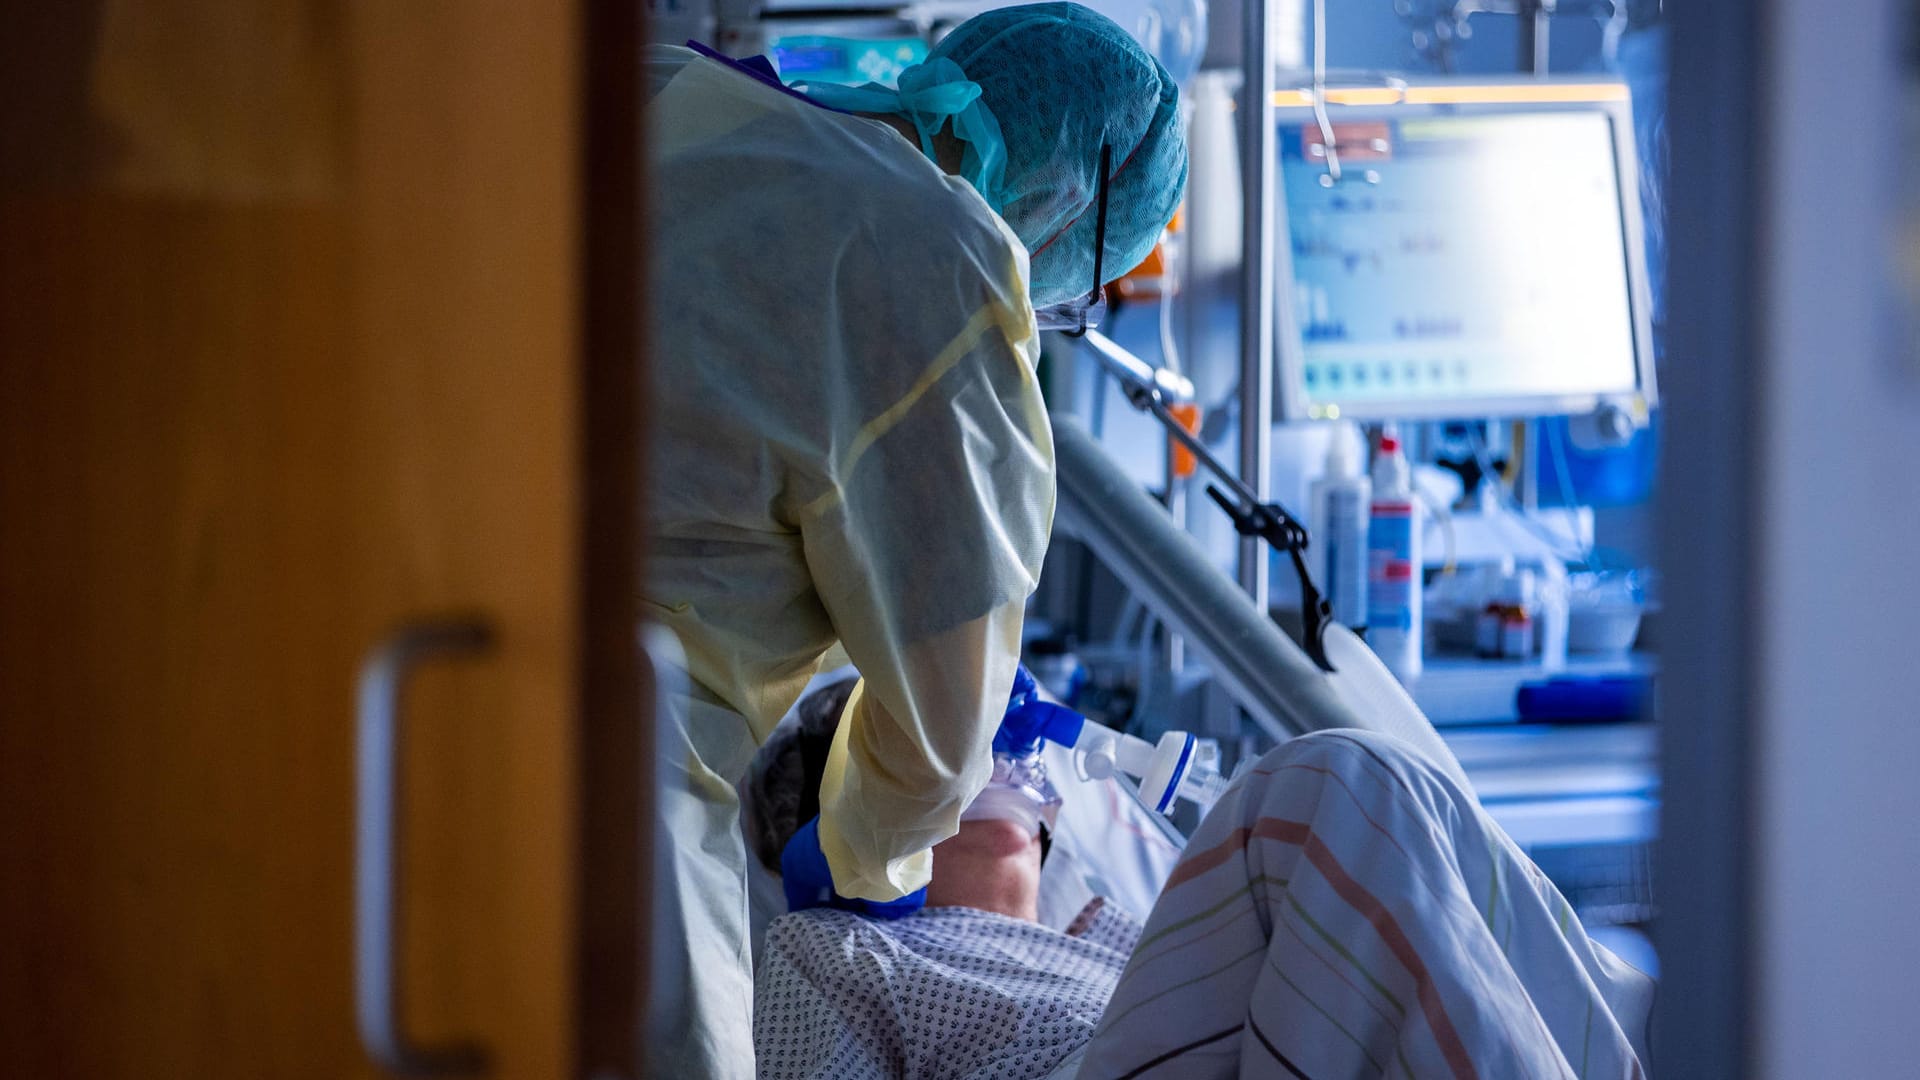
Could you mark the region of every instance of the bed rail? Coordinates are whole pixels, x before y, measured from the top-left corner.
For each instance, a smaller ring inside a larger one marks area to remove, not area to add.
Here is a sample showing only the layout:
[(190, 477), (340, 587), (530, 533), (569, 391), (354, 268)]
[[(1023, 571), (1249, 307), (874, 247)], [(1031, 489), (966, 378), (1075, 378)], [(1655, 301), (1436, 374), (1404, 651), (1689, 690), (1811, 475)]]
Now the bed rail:
[(1056, 529), (1085, 544), (1165, 625), (1202, 653), (1213, 676), (1260, 727), (1277, 739), (1334, 727), (1389, 732), (1420, 749), (1464, 785), (1465, 777), (1453, 755), (1429, 723), (1390, 680), (1357, 640), (1343, 631), (1334, 676), (1321, 671), (1237, 585), (1210, 562), (1193, 538), (1175, 525), (1162, 506), (1116, 464), (1075, 417), (1054, 416), (1059, 495)]

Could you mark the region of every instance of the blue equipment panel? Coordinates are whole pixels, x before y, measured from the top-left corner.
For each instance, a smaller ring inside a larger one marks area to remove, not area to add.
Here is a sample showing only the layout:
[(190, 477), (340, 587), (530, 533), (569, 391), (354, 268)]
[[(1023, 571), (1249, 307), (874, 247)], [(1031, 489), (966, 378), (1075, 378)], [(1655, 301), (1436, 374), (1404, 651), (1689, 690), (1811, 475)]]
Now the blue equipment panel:
[(854, 85), (875, 82), (892, 87), (904, 68), (925, 60), (929, 48), (923, 39), (910, 36), (881, 39), (869, 39), (813, 34), (770, 37), (768, 52), (782, 79), (787, 82), (806, 81)]

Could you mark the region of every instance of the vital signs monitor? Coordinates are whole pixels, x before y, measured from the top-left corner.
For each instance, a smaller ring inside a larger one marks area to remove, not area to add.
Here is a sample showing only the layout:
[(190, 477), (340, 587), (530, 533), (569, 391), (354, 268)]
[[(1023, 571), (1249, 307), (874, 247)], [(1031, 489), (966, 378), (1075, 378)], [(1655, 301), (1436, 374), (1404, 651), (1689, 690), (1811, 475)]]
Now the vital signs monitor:
[(1643, 422), (1655, 396), (1637, 176), (1627, 90), (1621, 84), (1534, 81), (1477, 85), (1445, 83), (1326, 91), (1324, 125), (1307, 90), (1277, 95), (1278, 181), (1277, 412), (1287, 420), (1347, 418), (1365, 420), (1564, 415), (1616, 408)]

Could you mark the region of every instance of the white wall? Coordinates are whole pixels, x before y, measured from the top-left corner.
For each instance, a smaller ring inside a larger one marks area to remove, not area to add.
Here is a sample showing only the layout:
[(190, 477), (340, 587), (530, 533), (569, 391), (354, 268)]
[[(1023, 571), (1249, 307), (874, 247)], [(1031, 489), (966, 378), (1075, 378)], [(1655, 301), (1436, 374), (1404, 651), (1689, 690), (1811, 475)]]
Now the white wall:
[(1769, 10), (1768, 172), (1762, 182), (1765, 317), (1754, 375), (1761, 380), (1762, 455), (1756, 491), (1770, 531), (1758, 538), (1762, 658), (1752, 699), (1758, 712), (1755, 797), (1759, 887), (1752, 972), (1757, 981), (1759, 1014), (1748, 1028), (1769, 1077), (1915, 1075), (1913, 983), (1920, 964), (1920, 634), (1920, 563), (1920, 368), (1885, 331), (1883, 294), (1890, 221), (1883, 211), (1900, 122), (1893, 67), (1899, 40), (1893, 0), (1777, 3)]

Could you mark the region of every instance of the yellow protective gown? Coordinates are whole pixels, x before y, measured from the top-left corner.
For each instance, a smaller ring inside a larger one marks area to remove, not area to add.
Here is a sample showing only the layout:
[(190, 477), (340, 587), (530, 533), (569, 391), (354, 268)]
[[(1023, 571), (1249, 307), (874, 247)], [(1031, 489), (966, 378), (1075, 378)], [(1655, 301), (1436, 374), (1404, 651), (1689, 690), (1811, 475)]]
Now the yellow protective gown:
[(655, 1000), (676, 1009), (681, 1041), (656, 1053), (653, 1067), (669, 1075), (751, 1075), (751, 1040), (744, 859), (732, 783), (826, 657), (839, 646), (865, 676), (838, 730), (821, 793), (820, 841), (840, 893), (884, 901), (926, 884), (932, 845), (948, 836), (990, 773), (990, 746), (1012, 682), (1025, 597), (1033, 590), (1052, 524), (1054, 487), (1051, 433), (1034, 372), (1038, 352), (1021, 243), (966, 182), (944, 174), (888, 125), (819, 108), (687, 49), (650, 49), (647, 114), (654, 250), (653, 446), (646, 597), (653, 616), (681, 637), (692, 687), (682, 735), (666, 732), (662, 750), (679, 756), (684, 782), (661, 794), (678, 912), (690, 957), (691, 986), (657, 987)]

